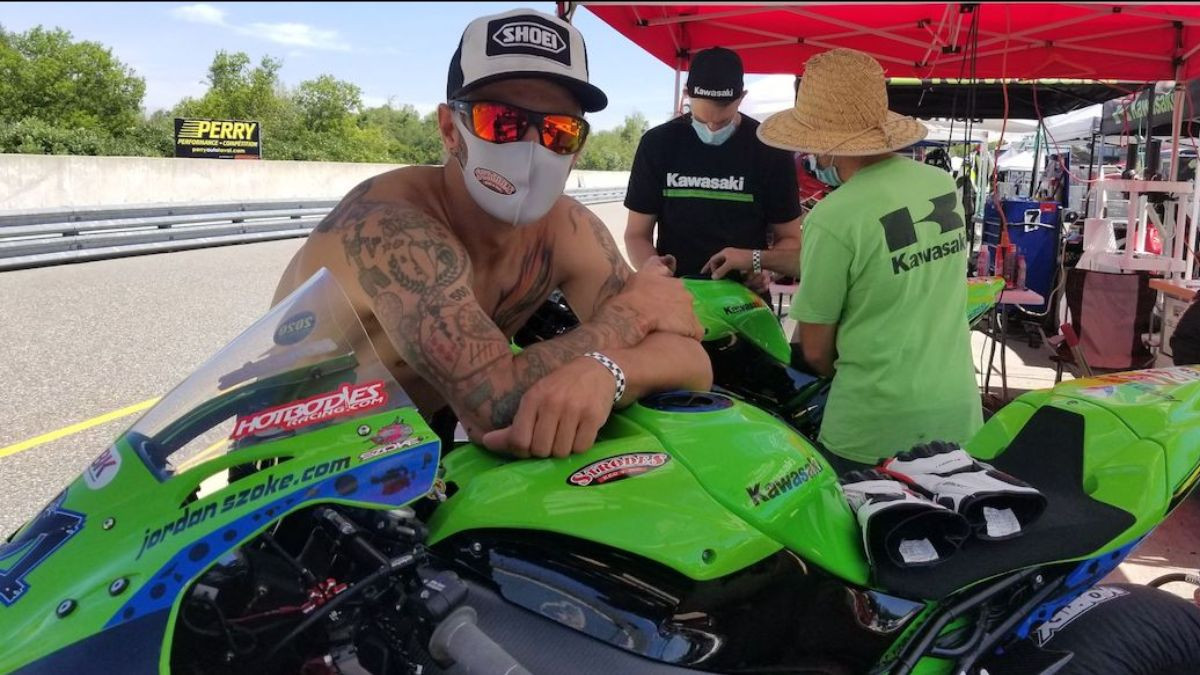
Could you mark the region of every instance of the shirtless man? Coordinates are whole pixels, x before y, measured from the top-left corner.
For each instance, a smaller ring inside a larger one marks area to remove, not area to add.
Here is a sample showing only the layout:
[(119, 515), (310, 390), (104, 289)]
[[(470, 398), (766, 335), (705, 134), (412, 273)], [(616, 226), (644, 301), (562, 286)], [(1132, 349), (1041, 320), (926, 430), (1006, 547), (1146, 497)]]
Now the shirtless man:
[[(356, 186), (313, 232), (286, 269), (275, 294), (276, 303), (322, 268), (329, 268), (351, 299), (379, 354), (427, 418), (449, 405), (474, 441), (521, 456), (560, 457), (589, 448), (614, 405), (626, 404), (649, 392), (673, 388), (708, 389), (712, 370), (699, 341), (703, 333), (691, 307), (691, 297), (662, 264), (632, 274), (601, 220), (562, 191), (589, 129), (581, 114), (604, 109), (606, 95), (588, 82), (583, 38), (571, 24), (531, 10), (517, 10), (477, 19), (468, 26), (450, 64), (446, 103), (438, 106), (439, 129), (448, 158), (442, 167), (409, 166), (377, 176)], [(568, 334), (533, 345), (514, 357), (508, 340), (558, 287), (583, 323)]]

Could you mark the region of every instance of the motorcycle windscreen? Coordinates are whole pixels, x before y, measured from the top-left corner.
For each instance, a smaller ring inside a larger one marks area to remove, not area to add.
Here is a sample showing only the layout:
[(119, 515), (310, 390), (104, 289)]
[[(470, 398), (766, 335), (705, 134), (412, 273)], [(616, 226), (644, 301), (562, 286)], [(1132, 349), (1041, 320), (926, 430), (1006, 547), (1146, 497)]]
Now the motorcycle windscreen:
[(355, 311), (328, 270), (323, 269), (170, 392), (131, 427), (126, 435), (148, 468), (161, 480), (230, 450), (243, 449), (267, 441), (336, 424), (389, 409), (411, 406), (411, 400), (379, 359)]

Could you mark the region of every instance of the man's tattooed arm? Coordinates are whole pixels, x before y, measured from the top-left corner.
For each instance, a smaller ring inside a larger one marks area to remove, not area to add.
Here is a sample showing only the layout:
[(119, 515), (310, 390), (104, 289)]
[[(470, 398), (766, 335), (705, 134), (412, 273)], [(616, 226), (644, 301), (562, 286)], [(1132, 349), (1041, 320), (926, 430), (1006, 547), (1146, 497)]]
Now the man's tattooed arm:
[(585, 321), (599, 312), (606, 302), (621, 292), (632, 271), (622, 255), (605, 224), (596, 215), (583, 205), (576, 203), (570, 208), (569, 217), (575, 250), (566, 271), (566, 277), (562, 283), (562, 289), (572, 309)]
[[(647, 335), (647, 321), (620, 303), (607, 303), (590, 321), (568, 335), (536, 344), (514, 357), (505, 334), (478, 303), (473, 290), (471, 264), (463, 247), (444, 226), (416, 208), (396, 204), (375, 206), (365, 211), (348, 209), (345, 217), (335, 225), (349, 266), (365, 293), (371, 298), (377, 318), (405, 362), (442, 393), (464, 422), (481, 431), (509, 425), (523, 394), (538, 380), (569, 361), (589, 351), (634, 346)], [(497, 317), (509, 321), (545, 300), (550, 291), (548, 264), (551, 245), (533, 247), (524, 261), (521, 279), (497, 308)]]

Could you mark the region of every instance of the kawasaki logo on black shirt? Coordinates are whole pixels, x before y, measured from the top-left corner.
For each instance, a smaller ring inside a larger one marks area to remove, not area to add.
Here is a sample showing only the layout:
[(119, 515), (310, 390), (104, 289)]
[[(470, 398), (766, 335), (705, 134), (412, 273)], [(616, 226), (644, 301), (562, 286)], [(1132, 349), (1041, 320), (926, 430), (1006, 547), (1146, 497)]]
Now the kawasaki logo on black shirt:
[(754, 201), (754, 194), (744, 192), (745, 176), (714, 177), (682, 175), (676, 172), (671, 172), (666, 175), (666, 187), (662, 192), (663, 196), (669, 198), (698, 199), (749, 203)]
[(731, 176), (722, 178), (690, 176), (672, 172), (667, 174), (667, 187), (672, 188), (696, 188), (735, 191), (744, 191), (745, 176)]

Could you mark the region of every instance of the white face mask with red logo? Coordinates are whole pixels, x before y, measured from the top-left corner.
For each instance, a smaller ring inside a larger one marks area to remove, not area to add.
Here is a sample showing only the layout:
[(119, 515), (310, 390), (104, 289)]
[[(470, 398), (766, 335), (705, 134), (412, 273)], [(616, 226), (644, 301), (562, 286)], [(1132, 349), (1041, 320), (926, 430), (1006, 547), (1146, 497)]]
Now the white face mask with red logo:
[(454, 123), (466, 145), (467, 161), (463, 167), (464, 179), (468, 192), (482, 210), (499, 220), (515, 226), (532, 223), (546, 215), (563, 193), (572, 165), (573, 155), (560, 155), (545, 148), (536, 142), (519, 141), (502, 144), (495, 144), (480, 139), (469, 132), (459, 118), (455, 115)]

